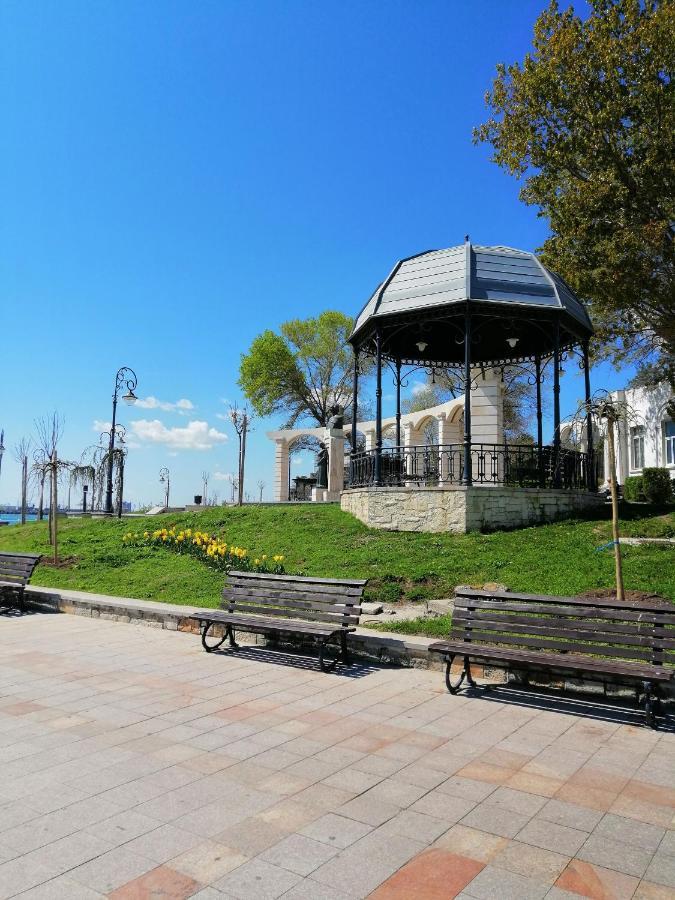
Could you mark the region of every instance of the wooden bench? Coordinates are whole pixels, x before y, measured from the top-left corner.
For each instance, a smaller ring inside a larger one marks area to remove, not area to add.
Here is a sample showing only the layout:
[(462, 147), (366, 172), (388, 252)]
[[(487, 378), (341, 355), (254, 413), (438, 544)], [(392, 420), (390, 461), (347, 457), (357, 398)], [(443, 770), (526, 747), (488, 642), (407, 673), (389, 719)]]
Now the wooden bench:
[(29, 581), (36, 566), (41, 559), (41, 555), (20, 553), (0, 552), (0, 605), (4, 605), (4, 597), (9, 596), (15, 600), (22, 613), (25, 609), (24, 598), (25, 588)]
[[(236, 648), (235, 631), (270, 634), (275, 640), (283, 633), (303, 634), (316, 638), (319, 643), (319, 666), (325, 672), (331, 672), (337, 663), (338, 655), (328, 662), (325, 658), (326, 645), (333, 640), (338, 641), (340, 649), (339, 656), (343, 663), (348, 664), (347, 635), (355, 630), (361, 611), (360, 605), (366, 580), (327, 579), (230, 571), (223, 592), (222, 611), (201, 609), (190, 618), (199, 620), (203, 648), (208, 652), (215, 650), (228, 638), (230, 647)], [(223, 637), (209, 644), (209, 632), (214, 625), (225, 625)]]
[[(660, 707), (660, 687), (673, 679), (675, 659), (675, 607), (669, 604), (654, 602), (618, 602), (612, 599), (583, 599), (473, 590), (461, 588), (456, 591), (455, 604), (449, 640), (430, 644), (429, 651), (445, 656), (446, 663), (446, 684), (451, 694), (456, 694), (464, 681), (474, 686), (470, 665), (470, 659), (501, 664), (524, 675), (526, 683), (528, 671), (548, 671), (587, 677), (600, 681), (635, 685), (637, 703), (643, 694), (647, 725), (656, 727), (656, 712)], [(453, 683), (451, 676), (451, 666), (456, 655), (464, 658), (463, 671)]]

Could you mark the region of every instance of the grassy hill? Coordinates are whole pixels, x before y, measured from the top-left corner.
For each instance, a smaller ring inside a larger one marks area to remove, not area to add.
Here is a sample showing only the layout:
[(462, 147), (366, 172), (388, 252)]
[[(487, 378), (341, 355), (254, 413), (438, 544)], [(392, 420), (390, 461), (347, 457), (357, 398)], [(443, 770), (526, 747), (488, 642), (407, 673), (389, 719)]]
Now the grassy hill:
[[(60, 556), (66, 560), (59, 568), (43, 562), (36, 571), (32, 583), (176, 603), (217, 605), (224, 575), (193, 558), (162, 549), (122, 546), (124, 532), (175, 526), (197, 528), (222, 535), (228, 543), (247, 548), (253, 554), (284, 554), (287, 572), (332, 577), (369, 578), (369, 597), (389, 601), (448, 597), (457, 584), (481, 585), (488, 581), (500, 581), (513, 590), (537, 593), (572, 594), (613, 585), (613, 558), (611, 549), (596, 550), (611, 539), (609, 520), (570, 521), (508, 532), (461, 535), (397, 533), (371, 530), (334, 505), (210, 508), (199, 513), (186, 513), (122, 520), (60, 519)], [(675, 547), (653, 545), (625, 548), (624, 572), (627, 589), (655, 592), (675, 601)], [(635, 505), (624, 509), (621, 534), (637, 536), (675, 536), (675, 513)], [(0, 528), (0, 550), (35, 551), (49, 554), (46, 522)]]

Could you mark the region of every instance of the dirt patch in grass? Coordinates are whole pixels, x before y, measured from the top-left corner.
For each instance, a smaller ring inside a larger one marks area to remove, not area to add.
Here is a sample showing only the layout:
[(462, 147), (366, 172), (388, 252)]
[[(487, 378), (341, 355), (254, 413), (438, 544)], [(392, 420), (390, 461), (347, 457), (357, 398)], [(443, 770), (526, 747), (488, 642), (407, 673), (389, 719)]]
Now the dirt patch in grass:
[[(672, 607), (673, 603), (667, 599), (656, 593), (637, 590), (625, 590), (625, 603), (652, 603), (668, 607)], [(616, 590), (607, 588), (588, 590), (576, 596), (579, 599), (608, 599), (612, 600), (616, 599)]]
[(70, 569), (74, 567), (79, 563), (81, 558), (78, 556), (68, 556), (59, 558), (55, 563), (53, 559), (44, 558), (40, 561), (39, 565), (43, 567), (61, 569)]

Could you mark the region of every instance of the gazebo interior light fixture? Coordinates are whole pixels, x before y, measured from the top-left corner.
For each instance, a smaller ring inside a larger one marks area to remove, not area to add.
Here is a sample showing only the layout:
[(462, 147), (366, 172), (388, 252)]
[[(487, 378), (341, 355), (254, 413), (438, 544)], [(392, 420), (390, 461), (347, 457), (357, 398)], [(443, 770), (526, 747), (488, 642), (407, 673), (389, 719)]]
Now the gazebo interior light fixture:
[(505, 339), (507, 343), (511, 349), (515, 349), (520, 339), (516, 336), (512, 336)]
[(417, 342), (416, 346), (419, 352), (422, 353), (425, 351), (428, 346), (428, 343), (422, 340), (421, 340)]

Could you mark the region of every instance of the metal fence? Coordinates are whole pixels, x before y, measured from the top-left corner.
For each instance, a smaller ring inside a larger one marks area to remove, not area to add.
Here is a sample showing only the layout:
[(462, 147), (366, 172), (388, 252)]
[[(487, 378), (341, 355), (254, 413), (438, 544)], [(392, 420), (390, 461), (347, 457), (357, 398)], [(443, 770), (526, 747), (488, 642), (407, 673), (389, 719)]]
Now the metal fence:
[[(557, 452), (552, 446), (514, 445), (480, 443), (471, 445), (472, 482), (476, 484), (509, 485), (528, 487), (583, 489), (595, 484), (593, 461), (586, 452), (561, 447)], [(380, 484), (386, 486), (414, 485), (429, 486), (463, 483), (464, 475), (464, 444), (436, 445), (405, 447), (385, 447), (381, 448)], [(347, 487), (376, 486), (376, 449), (353, 453), (347, 472)]]

